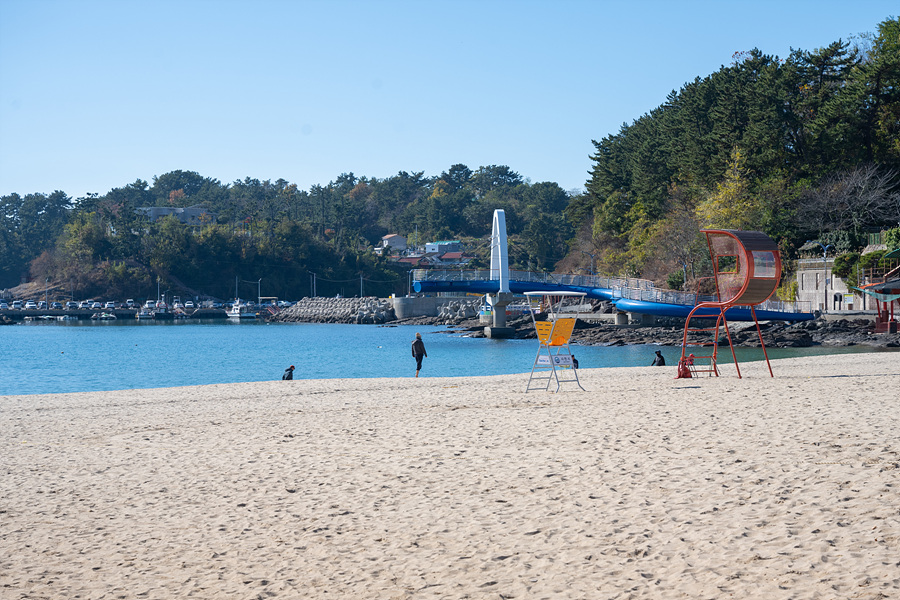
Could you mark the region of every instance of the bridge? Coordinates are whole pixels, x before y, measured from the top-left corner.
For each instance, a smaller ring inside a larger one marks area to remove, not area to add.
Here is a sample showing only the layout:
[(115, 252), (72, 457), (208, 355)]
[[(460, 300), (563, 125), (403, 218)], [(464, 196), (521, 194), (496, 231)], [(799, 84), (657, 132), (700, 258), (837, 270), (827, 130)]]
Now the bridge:
[[(609, 301), (620, 311), (634, 313), (686, 318), (699, 302), (716, 301), (715, 297), (693, 293), (659, 289), (651, 281), (633, 278), (542, 273), (508, 270), (505, 216), (502, 210), (495, 210), (492, 237), (491, 268), (487, 270), (415, 270), (412, 275), (413, 289), (420, 293), (471, 293), (488, 295), (489, 301), (503, 294), (523, 294), (530, 291), (555, 292), (582, 292), (589, 298)], [(755, 306), (757, 320), (801, 321), (814, 319), (812, 312), (801, 308), (797, 303), (786, 303), (774, 299)], [(738, 321), (754, 321), (750, 309), (745, 307), (735, 307), (728, 310), (728, 319)], [(699, 311), (694, 316), (718, 316), (719, 312), (711, 309), (707, 312)]]

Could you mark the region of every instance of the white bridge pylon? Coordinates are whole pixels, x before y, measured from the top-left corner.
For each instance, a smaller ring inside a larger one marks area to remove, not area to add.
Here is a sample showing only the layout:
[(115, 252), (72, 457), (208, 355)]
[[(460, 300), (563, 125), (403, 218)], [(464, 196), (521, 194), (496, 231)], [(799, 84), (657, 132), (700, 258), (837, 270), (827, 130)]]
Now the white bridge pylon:
[(491, 280), (499, 280), (500, 287), (499, 288), (499, 293), (509, 293), (508, 245), (505, 218), (505, 213), (503, 209), (495, 209), (493, 217), (491, 244)]

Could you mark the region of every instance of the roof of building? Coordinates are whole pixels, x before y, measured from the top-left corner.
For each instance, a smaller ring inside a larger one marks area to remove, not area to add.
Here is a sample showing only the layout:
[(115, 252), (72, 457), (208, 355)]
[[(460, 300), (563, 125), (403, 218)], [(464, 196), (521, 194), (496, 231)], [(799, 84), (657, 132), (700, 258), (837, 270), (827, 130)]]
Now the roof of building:
[(424, 256), (414, 256), (412, 257), (403, 257), (399, 258), (397, 262), (404, 263), (414, 264), (418, 264), (422, 262), (429, 263), (428, 259)]

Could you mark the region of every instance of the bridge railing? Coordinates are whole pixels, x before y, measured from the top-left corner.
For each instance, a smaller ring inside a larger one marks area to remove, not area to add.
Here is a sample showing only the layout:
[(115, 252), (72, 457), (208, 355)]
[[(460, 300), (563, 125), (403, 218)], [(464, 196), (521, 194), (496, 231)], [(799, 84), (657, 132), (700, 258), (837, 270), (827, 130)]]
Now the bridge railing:
[[(613, 298), (621, 298), (660, 303), (693, 306), (700, 302), (717, 300), (714, 296), (693, 293), (659, 289), (649, 280), (629, 278), (548, 273), (510, 270), (509, 279), (513, 281), (595, 288), (611, 289)], [(413, 271), (413, 279), (417, 281), (486, 281), (499, 278), (498, 272), (490, 270), (442, 270), (421, 269)], [(754, 307), (758, 310), (765, 310), (779, 312), (800, 313), (811, 312), (811, 302), (785, 302), (771, 299)]]
[[(648, 280), (633, 278), (579, 275), (509, 270), (509, 277), (510, 281), (528, 282), (596, 288), (617, 288), (654, 289), (653, 283)], [(413, 271), (413, 280), (418, 281), (484, 281), (499, 279), (498, 272), (490, 270), (452, 270), (418, 269)]]

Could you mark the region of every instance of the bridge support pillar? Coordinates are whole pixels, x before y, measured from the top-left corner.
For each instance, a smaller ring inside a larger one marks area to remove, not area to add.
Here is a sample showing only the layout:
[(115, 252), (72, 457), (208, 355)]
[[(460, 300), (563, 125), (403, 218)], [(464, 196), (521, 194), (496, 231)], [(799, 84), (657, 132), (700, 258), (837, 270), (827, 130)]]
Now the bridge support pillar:
[(489, 338), (510, 338), (515, 336), (515, 329), (506, 326), (506, 307), (512, 302), (513, 296), (510, 292), (499, 292), (494, 294), (488, 294), (488, 301), (492, 308), (492, 325), (484, 328), (485, 336)]

